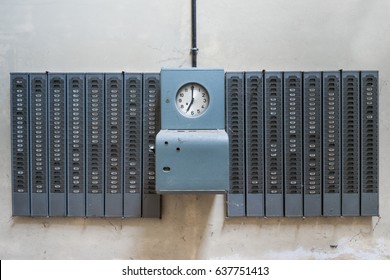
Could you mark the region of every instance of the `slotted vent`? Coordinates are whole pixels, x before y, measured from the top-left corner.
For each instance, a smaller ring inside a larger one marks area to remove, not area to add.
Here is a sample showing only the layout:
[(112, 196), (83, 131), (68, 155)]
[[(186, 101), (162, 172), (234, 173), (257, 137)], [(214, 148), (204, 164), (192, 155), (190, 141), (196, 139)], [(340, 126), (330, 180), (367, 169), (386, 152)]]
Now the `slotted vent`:
[(282, 114), (282, 96), (281, 79), (276, 76), (270, 76), (266, 81), (266, 118), (265, 122), (266, 130), (266, 185), (268, 194), (283, 194), (283, 160), (282, 162), (283, 154), (283, 142), (282, 135), (283, 131)]
[(377, 98), (377, 79), (372, 75), (368, 75), (363, 78), (362, 111), (363, 109), (362, 116), (363, 116), (362, 123), (362, 163), (363, 167), (362, 170), (362, 191), (365, 193), (377, 193), (378, 191), (378, 126), (377, 120), (378, 116), (377, 107), (378, 109)]
[(65, 139), (66, 141), (65, 132), (66, 123), (65, 120), (65, 83), (64, 79), (54, 77), (50, 79), (50, 94), (49, 98), (50, 102), (50, 125), (49, 129), (50, 133), (49, 138), (51, 151), (49, 164), (50, 174), (50, 191), (53, 193), (63, 193), (65, 190)]
[(107, 174), (106, 187), (106, 192), (112, 194), (120, 194), (122, 191), (122, 103), (122, 81), (117, 78), (112, 78), (107, 81), (106, 102), (106, 142), (106, 170)]
[(359, 193), (359, 142), (358, 138), (359, 128), (359, 102), (358, 95), (359, 91), (358, 84), (358, 78), (351, 76), (344, 77), (343, 85), (344, 89), (342, 108), (343, 106), (343, 125), (342, 129), (343, 133), (343, 168), (342, 172), (343, 184), (343, 193)]
[(12, 131), (13, 145), (13, 168), (14, 172), (13, 183), (14, 192), (21, 193), (25, 193), (29, 192), (28, 185), (28, 179), (29, 175), (28, 168), (28, 132), (29, 134), (28, 125), (29, 118), (28, 113), (27, 79), (21, 77), (15, 77), (12, 81), (12, 86), (13, 90), (12, 95), (12, 115), (13, 127)]
[(305, 109), (304, 115), (305, 141), (304, 145), (305, 153), (304, 151), (305, 161), (304, 165), (305, 169), (305, 194), (321, 194), (321, 102), (320, 81), (319, 77), (313, 76), (309, 76), (305, 78), (305, 91), (304, 95)]
[(340, 114), (339, 110), (340, 106), (340, 97), (339, 93), (340, 91), (339, 78), (335, 76), (330, 76), (324, 79), (324, 135), (323, 139), (324, 149), (323, 153), (324, 157), (324, 179), (325, 193), (340, 193), (340, 168), (339, 164), (340, 160)]
[(156, 193), (155, 190), (155, 138), (160, 129), (159, 112), (159, 108), (160, 84), (158, 79), (154, 77), (146, 78), (145, 84), (144, 105), (144, 155), (146, 155), (146, 162), (144, 162), (144, 193), (148, 194), (152, 194)]
[(252, 76), (247, 79), (247, 117), (246, 122), (247, 132), (247, 148), (248, 189), (248, 193), (264, 193), (264, 180), (263, 137), (263, 85), (261, 76)]
[(70, 114), (69, 119), (68, 128), (68, 146), (69, 150), (68, 154), (69, 160), (69, 193), (84, 193), (84, 151), (85, 147), (84, 142), (84, 89), (84, 81), (79, 78), (72, 78), (69, 83), (70, 90), (69, 91), (70, 95), (68, 97), (68, 105)]
[(102, 193), (103, 185), (103, 179), (104, 165), (102, 156), (103, 150), (103, 128), (102, 126), (104, 117), (103, 100), (103, 83), (102, 79), (91, 77), (88, 83), (88, 100), (87, 104), (88, 108), (87, 114), (88, 114), (88, 168), (88, 193), (97, 194)]
[(31, 120), (31, 124), (34, 129), (34, 133), (31, 134), (32, 152), (32, 193), (45, 193), (47, 184), (47, 168), (46, 155), (47, 151), (46, 140), (46, 95), (46, 79), (35, 77), (31, 82), (31, 112), (32, 116)]
[(302, 131), (301, 119), (302, 115), (301, 102), (301, 78), (295, 75), (292, 75), (286, 78), (285, 99), (285, 172), (286, 176), (285, 181), (287, 194), (302, 194)]
[(125, 170), (125, 193), (139, 193), (141, 185), (140, 179), (141, 177), (141, 136), (141, 125), (142, 121), (141, 100), (142, 95), (141, 90), (141, 80), (136, 77), (131, 77), (126, 80), (125, 105)]
[(239, 77), (233, 76), (228, 79), (228, 92), (227, 92), (229, 116), (228, 121), (228, 126), (230, 146), (230, 188), (229, 192), (233, 194), (244, 194), (244, 164), (243, 157), (244, 153), (243, 118), (243, 98), (242, 85), (243, 81)]

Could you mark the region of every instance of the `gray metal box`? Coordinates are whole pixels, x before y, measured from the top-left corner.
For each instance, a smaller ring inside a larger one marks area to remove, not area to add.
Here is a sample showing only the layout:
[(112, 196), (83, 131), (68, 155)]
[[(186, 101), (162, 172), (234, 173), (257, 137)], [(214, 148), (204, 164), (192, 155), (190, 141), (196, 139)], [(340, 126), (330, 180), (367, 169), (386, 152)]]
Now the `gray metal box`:
[(198, 192), (203, 191), (221, 193), (227, 191), (229, 184), (229, 153), (228, 136), (224, 130), (183, 131), (177, 131), (161, 130), (156, 137), (156, 191), (160, 193), (167, 192)]

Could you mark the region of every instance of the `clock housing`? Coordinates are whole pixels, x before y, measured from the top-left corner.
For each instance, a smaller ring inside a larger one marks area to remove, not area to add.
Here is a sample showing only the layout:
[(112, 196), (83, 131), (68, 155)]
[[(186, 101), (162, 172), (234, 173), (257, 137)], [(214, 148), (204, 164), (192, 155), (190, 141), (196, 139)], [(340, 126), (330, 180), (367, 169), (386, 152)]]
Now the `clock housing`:
[[(204, 69), (200, 68), (176, 69), (163, 68), (161, 71), (161, 129), (195, 129), (225, 129), (225, 114), (224, 81), (224, 69)], [(194, 95), (191, 97), (191, 86), (194, 86)], [(183, 93), (182, 102), (179, 102), (180, 93)], [(186, 88), (189, 95), (185, 95)], [(201, 98), (204, 93), (206, 98)], [(193, 104), (190, 104), (193, 96)], [(196, 111), (191, 109), (196, 107)]]
[(225, 193), (229, 187), (229, 137), (225, 130), (225, 102), (224, 79), (225, 75), (223, 69), (207, 69), (192, 68), (188, 69), (161, 69), (161, 129), (156, 137), (156, 169), (155, 173), (157, 193)]

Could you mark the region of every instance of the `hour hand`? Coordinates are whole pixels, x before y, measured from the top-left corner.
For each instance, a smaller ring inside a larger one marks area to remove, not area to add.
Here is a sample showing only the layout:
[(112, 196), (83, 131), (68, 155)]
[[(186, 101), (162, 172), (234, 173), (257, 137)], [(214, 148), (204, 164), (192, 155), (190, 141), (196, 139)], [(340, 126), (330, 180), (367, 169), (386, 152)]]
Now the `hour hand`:
[(187, 112), (191, 109), (190, 108), (193, 104), (194, 99), (192, 99), (188, 107), (187, 108), (186, 112)]

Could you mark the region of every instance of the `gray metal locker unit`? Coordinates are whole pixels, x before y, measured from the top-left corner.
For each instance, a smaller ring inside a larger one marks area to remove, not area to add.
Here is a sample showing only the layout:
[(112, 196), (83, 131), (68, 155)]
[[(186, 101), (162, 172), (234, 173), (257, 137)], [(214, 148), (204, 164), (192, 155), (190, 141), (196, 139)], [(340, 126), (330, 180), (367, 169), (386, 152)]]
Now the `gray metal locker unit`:
[(105, 76), (105, 156), (105, 216), (112, 217), (123, 217), (123, 134), (123, 73), (106, 73)]
[(340, 173), (341, 151), (341, 128), (340, 93), (341, 89), (340, 82), (340, 72), (323, 72), (323, 112), (322, 116), (323, 134), (322, 142), (323, 150), (323, 213), (324, 216), (341, 216), (341, 178)]
[(85, 116), (86, 112), (85, 108), (86, 104), (85, 82), (85, 78), (84, 74), (76, 73), (67, 74), (67, 155), (67, 180), (68, 184), (67, 215), (79, 217), (85, 216), (85, 201), (86, 197), (85, 176), (85, 167), (86, 147), (85, 143), (86, 139), (86, 129), (85, 127), (86, 123)]
[(321, 72), (305, 72), (304, 75), (303, 108), (303, 154), (304, 158), (303, 162), (304, 166), (303, 174), (304, 192), (304, 216), (322, 216), (322, 167), (321, 160), (322, 146), (321, 142), (322, 134), (322, 127), (321, 123), (322, 119), (321, 110), (322, 94), (321, 85), (322, 83)]
[(142, 118), (143, 114), (142, 109), (142, 74), (138, 73), (125, 73), (124, 78), (124, 106), (123, 110), (124, 118), (124, 129), (123, 134), (124, 140), (124, 189), (123, 193), (124, 201), (123, 203), (124, 217), (141, 217), (141, 206), (142, 174)]
[(49, 202), (50, 183), (49, 180), (49, 170), (52, 171), (49, 167), (49, 162), (50, 150), (48, 140), (49, 112), (48, 90), (47, 73), (35, 73), (30, 75), (30, 153), (31, 176), (30, 180), (31, 188), (31, 216), (49, 216), (50, 213), (48, 208)]
[(261, 72), (245, 72), (245, 109), (246, 147), (246, 216), (264, 216), (264, 132), (264, 120), (263, 73)]
[(365, 71), (361, 73), (361, 112), (360, 116), (361, 124), (361, 204), (361, 216), (379, 216), (379, 204), (378, 179), (379, 177), (378, 170), (379, 150), (378, 152), (379, 144), (378, 115), (379, 111), (378, 104), (378, 71)]
[(227, 216), (231, 217), (236, 216), (245, 216), (245, 153), (244, 108), (244, 77), (243, 73), (237, 72), (228, 72), (225, 77), (226, 81), (225, 82), (226, 87), (225, 91), (226, 105), (226, 129), (229, 137), (230, 161), (229, 169), (230, 167), (230, 184), (227, 196)]
[(302, 124), (302, 72), (285, 72), (284, 75), (284, 172), (285, 216), (303, 216), (303, 192), (302, 188), (303, 184), (302, 177), (302, 135), (303, 131)]
[(283, 177), (283, 72), (264, 72), (265, 92), (264, 91), (265, 112), (265, 147), (265, 188), (266, 192), (265, 197), (265, 216), (284, 216), (284, 210)]
[(161, 196), (156, 194), (155, 175), (155, 141), (156, 135), (160, 130), (160, 108), (159, 110), (160, 102), (160, 75), (157, 73), (145, 73), (143, 77), (143, 154), (143, 158), (142, 162), (143, 166), (143, 187), (142, 210), (142, 217), (155, 218), (160, 218)]
[(87, 190), (86, 197), (86, 216), (104, 216), (104, 170), (104, 113), (104, 74), (86, 74), (86, 121), (86, 133), (87, 137), (86, 142), (87, 153), (86, 164), (86, 186)]
[(60, 73), (48, 73), (48, 102), (49, 106), (48, 121), (48, 135), (49, 155), (48, 159), (49, 169), (49, 216), (67, 216), (67, 211), (66, 207), (67, 201), (66, 162), (66, 97), (66, 74)]
[(10, 85), (11, 130), (12, 152), (12, 216), (30, 216), (30, 192), (31, 192), (29, 183), (30, 169), (29, 165), (30, 159), (29, 154), (30, 150), (29, 133), (30, 129), (29, 102), (29, 78), (27, 73), (10, 73)]
[(359, 72), (353, 71), (342, 71), (342, 125), (341, 129), (342, 133), (342, 216), (360, 216), (360, 151), (360, 122), (359, 109), (360, 105), (359, 100), (360, 91), (359, 78)]

